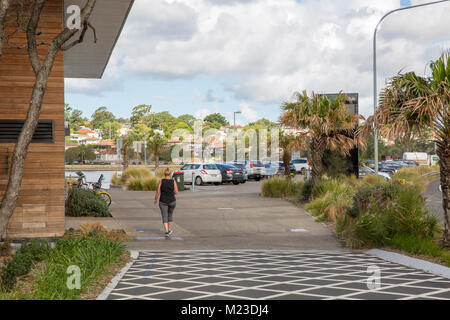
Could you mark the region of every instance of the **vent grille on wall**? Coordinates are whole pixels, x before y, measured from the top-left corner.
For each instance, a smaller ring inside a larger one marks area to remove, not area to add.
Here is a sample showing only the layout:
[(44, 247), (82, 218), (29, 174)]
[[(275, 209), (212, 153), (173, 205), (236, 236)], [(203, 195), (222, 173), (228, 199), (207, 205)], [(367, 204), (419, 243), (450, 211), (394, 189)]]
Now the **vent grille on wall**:
[(4, 175), (8, 175), (9, 163), (9, 155), (8, 148), (0, 148), (0, 176)]
[[(24, 124), (24, 120), (8, 120), (0, 119), (0, 143), (12, 143), (17, 142), (20, 133)], [(54, 143), (54, 120), (39, 120), (38, 124), (32, 139), (31, 143)]]

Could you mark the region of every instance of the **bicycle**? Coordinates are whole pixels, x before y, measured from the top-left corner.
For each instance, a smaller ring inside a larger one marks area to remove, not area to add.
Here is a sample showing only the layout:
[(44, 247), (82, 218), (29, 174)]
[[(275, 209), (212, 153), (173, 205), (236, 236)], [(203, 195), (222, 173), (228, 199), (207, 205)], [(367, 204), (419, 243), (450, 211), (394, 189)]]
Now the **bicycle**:
[(105, 201), (108, 206), (110, 206), (112, 202), (112, 198), (110, 194), (103, 189), (102, 188), (102, 182), (104, 179), (104, 177), (102, 173), (101, 175), (97, 182), (93, 182), (89, 183), (86, 180), (86, 176), (80, 171), (81, 172), (77, 172), (78, 177), (76, 187), (81, 189), (81, 188), (85, 189), (90, 190), (97, 194)]

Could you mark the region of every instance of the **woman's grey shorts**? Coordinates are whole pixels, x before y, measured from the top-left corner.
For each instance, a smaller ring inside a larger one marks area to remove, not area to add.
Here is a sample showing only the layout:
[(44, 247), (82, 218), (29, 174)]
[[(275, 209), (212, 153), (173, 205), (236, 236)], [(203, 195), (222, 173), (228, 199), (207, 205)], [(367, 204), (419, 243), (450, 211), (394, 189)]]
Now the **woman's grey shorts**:
[(159, 202), (159, 206), (161, 211), (162, 218), (164, 223), (172, 222), (173, 220), (173, 212), (176, 206), (176, 201), (173, 202), (169, 204)]

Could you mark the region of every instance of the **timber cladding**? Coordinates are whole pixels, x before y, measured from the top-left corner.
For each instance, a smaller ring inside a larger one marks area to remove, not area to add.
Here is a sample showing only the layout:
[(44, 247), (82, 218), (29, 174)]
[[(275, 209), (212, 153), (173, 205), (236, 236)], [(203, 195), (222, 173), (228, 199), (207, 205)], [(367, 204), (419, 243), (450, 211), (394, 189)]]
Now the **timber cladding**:
[[(52, 69), (42, 107), (40, 120), (52, 120), (53, 130), (53, 142), (38, 143), (34, 142), (30, 144), (26, 161), (22, 186), (17, 207), (10, 221), (7, 233), (7, 238), (29, 238), (63, 236), (64, 230), (64, 122), (64, 68), (63, 53), (60, 51)], [(28, 56), (27, 49), (16, 49), (9, 47), (4, 43), (3, 56), (0, 60), (0, 119), (7, 120), (24, 120), (27, 113), (35, 78)], [(42, 13), (40, 27), (45, 41), (49, 41), (63, 29), (63, 0), (48, 0)], [(2, 197), (7, 185), (8, 173), (6, 166), (11, 167), (11, 160), (14, 149), (14, 142), (0, 143), (0, 198)], [(26, 34), (22, 32), (11, 38), (11, 42), (18, 45), (26, 43)], [(42, 46), (38, 48), (42, 60), (48, 47)], [(7, 26), (7, 34), (15, 29), (11, 26)]]

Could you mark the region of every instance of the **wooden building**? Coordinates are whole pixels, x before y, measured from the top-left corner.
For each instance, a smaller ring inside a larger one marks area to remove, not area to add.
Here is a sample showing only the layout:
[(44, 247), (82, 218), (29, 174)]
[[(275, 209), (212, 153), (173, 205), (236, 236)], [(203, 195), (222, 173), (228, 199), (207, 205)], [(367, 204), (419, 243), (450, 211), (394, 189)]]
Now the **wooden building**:
[[(65, 174), (64, 161), (65, 142), (64, 111), (64, 78), (101, 78), (133, 3), (133, 0), (97, 0), (97, 4), (90, 20), (97, 30), (98, 44), (94, 43), (91, 32), (85, 37), (85, 42), (65, 52), (60, 52), (54, 64), (43, 103), (39, 124), (28, 150), (23, 181), (18, 203), (13, 215), (10, 220), (6, 237), (14, 239), (52, 237), (62, 236), (65, 230), (64, 197)], [(4, 42), (3, 55), (0, 59), (0, 200), (6, 188), (13, 151), (19, 132), (27, 113), (35, 78), (26, 49), (13, 49)], [(65, 13), (70, 5), (84, 5), (84, 0), (48, 0), (42, 13), (40, 25), (45, 40), (49, 41), (62, 30), (67, 19)], [(17, 33), (12, 40), (15, 44), (26, 44), (26, 33)], [(48, 48), (42, 45), (38, 50), (43, 58)], [(6, 29), (7, 34), (14, 30), (11, 26)]]

